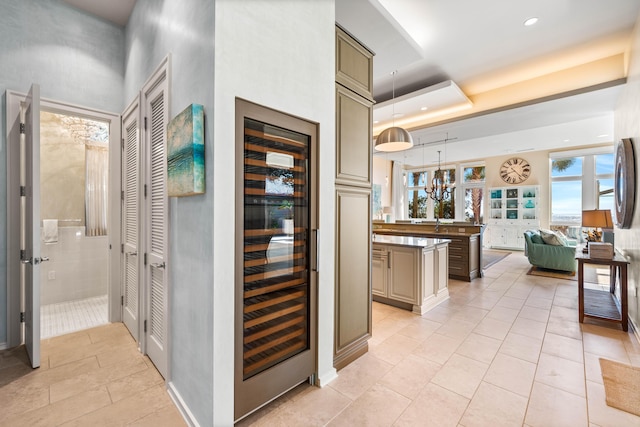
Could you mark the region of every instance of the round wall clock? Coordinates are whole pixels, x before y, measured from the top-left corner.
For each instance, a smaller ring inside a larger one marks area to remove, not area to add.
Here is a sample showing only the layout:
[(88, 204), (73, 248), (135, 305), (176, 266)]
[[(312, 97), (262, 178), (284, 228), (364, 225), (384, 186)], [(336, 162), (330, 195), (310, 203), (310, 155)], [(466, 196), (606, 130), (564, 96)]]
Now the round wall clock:
[(616, 225), (620, 228), (630, 228), (632, 220), (635, 203), (635, 182), (636, 178), (635, 169), (635, 162), (633, 146), (630, 139), (622, 139), (617, 145), (616, 149), (614, 181), (614, 192), (616, 219)]
[(514, 157), (505, 161), (500, 168), (500, 175), (503, 181), (509, 184), (518, 184), (524, 182), (530, 176), (531, 170), (530, 164), (524, 159), (518, 157)]

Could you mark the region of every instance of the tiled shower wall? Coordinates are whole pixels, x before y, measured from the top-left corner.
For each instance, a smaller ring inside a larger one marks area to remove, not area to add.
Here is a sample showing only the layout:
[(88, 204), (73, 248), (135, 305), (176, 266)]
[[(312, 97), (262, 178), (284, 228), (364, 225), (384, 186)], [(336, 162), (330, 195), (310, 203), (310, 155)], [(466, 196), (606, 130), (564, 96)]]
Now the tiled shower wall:
[(56, 303), (106, 295), (108, 290), (108, 236), (92, 237), (85, 236), (85, 227), (59, 227), (58, 243), (45, 243), (41, 241), (41, 256), (51, 259), (41, 264), (41, 305)]

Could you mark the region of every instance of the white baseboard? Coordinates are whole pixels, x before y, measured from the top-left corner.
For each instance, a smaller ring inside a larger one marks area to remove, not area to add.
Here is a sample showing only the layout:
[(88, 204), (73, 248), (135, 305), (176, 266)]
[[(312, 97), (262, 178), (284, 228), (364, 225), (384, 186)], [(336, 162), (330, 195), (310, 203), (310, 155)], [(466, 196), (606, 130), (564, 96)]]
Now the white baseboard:
[(327, 372), (323, 373), (322, 375), (318, 375), (315, 385), (322, 388), (338, 377), (337, 371), (334, 367)]
[(631, 328), (634, 335), (638, 343), (640, 344), (640, 328), (635, 323), (631, 317), (629, 317), (628, 320), (628, 324)]
[(183, 400), (179, 392), (175, 388), (172, 382), (167, 382), (167, 390), (171, 398), (181, 414), (183, 418), (189, 426), (194, 427), (201, 427)]

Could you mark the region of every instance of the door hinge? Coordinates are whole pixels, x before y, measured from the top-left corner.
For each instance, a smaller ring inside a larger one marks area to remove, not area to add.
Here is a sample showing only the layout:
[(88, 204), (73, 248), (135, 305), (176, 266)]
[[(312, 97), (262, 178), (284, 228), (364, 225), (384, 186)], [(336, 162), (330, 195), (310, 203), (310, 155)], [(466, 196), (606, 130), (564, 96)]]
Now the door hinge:
[(147, 195), (147, 184), (144, 184), (144, 196), (146, 199)]
[(25, 312), (20, 312), (20, 323), (24, 323), (25, 321)]
[(24, 186), (20, 186), (20, 196), (22, 197), (26, 197), (26, 187)]
[(123, 137), (121, 140), (122, 148), (123, 151), (125, 147), (125, 141)]
[(20, 123), (20, 134), (25, 134), (26, 132), (25, 128), (25, 126), (26, 128), (25, 123)]
[(147, 331), (147, 320), (144, 320), (143, 326), (143, 330), (145, 334)]
[(144, 264), (146, 267), (147, 263), (147, 253), (144, 253)]
[(121, 298), (121, 306), (124, 306), (124, 295), (122, 295)]
[(121, 190), (121, 199), (123, 202), (125, 198), (125, 194), (124, 190)]
[(146, 132), (147, 128), (147, 117), (144, 117), (144, 129)]
[(121, 244), (121, 253), (124, 253), (124, 244)]
[(22, 249), (20, 251), (20, 259), (21, 261), (26, 259), (26, 250)]

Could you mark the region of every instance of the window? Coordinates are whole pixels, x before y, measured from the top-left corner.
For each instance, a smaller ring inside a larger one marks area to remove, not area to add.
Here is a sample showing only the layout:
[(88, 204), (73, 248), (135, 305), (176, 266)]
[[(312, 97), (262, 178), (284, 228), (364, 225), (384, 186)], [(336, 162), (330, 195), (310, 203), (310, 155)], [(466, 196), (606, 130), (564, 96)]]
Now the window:
[(613, 191), (614, 157), (611, 147), (601, 147), (593, 149), (581, 150), (550, 155), (551, 166), (550, 170), (551, 178), (551, 228), (561, 230), (573, 238), (581, 240), (581, 228), (582, 210), (597, 209), (613, 209)]
[(468, 222), (479, 224), (483, 222), (483, 194), (485, 183), (485, 166), (479, 165), (462, 166), (463, 174), (463, 181), (462, 185), (464, 193), (464, 220)]
[(407, 196), (408, 206), (407, 215), (409, 219), (427, 218), (427, 199), (428, 197), (425, 190), (425, 183), (427, 179), (427, 172), (422, 169), (418, 170), (409, 170), (406, 172), (407, 180)]
[(442, 200), (438, 203), (433, 202), (433, 217), (436, 218), (453, 219), (455, 218), (456, 180), (456, 171), (455, 167), (450, 169), (445, 169), (441, 171), (444, 175), (446, 182), (448, 179), (449, 195), (443, 198), (440, 191), (436, 191), (436, 197)]
[(614, 153), (608, 153), (595, 156), (595, 167), (597, 191), (597, 209), (605, 209), (614, 210), (614, 192), (613, 188), (614, 182)]
[(551, 164), (551, 224), (557, 223), (568, 225), (580, 224), (581, 220), (582, 206), (582, 167), (583, 157), (563, 157), (561, 158), (552, 159)]

